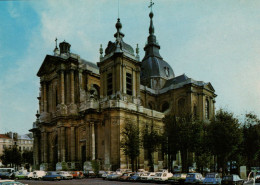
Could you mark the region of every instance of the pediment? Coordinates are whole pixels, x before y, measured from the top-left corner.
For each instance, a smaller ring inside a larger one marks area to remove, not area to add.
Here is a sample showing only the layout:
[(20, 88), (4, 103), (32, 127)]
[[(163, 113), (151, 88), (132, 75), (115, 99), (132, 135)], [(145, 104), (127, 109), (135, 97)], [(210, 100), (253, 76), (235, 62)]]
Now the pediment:
[(56, 70), (56, 66), (57, 66), (59, 60), (56, 58), (58, 57), (47, 55), (46, 56), (37, 74), (38, 77), (39, 75), (39, 77), (45, 74), (49, 74)]
[(215, 92), (215, 90), (210, 82), (208, 83), (204, 86), (204, 87), (209, 90)]

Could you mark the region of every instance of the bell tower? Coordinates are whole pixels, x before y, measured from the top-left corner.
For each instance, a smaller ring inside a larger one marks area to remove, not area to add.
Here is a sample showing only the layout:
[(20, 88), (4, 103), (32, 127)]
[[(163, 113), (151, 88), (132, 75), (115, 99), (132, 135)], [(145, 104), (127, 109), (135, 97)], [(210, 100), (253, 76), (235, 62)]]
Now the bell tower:
[(105, 50), (105, 54), (103, 57), (103, 50), (101, 44), (100, 53), (100, 62), (97, 64), (100, 70), (101, 88), (100, 94), (103, 101), (110, 100), (122, 100), (131, 102), (139, 105), (140, 93), (140, 70), (141, 62), (139, 61), (138, 48), (137, 49), (137, 55), (135, 56), (133, 48), (129, 45), (123, 41), (124, 34), (121, 32), (122, 26), (119, 17), (115, 26), (118, 31), (114, 34), (115, 40), (116, 38), (115, 42), (109, 41), (107, 48)]

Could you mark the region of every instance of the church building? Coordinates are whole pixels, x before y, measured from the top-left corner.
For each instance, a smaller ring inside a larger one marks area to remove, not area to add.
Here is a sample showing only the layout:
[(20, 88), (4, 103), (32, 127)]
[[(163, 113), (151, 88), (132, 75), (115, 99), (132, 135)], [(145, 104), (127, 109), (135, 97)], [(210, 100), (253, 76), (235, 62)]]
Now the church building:
[[(133, 124), (141, 130), (148, 124), (160, 133), (163, 133), (163, 124), (162, 120), (166, 114), (180, 115), (185, 113), (201, 120), (208, 120), (214, 117), (215, 91), (211, 84), (195, 80), (185, 75), (175, 76), (173, 69), (163, 58), (160, 54), (160, 46), (157, 41), (153, 21), (153, 11), (149, 13), (150, 21), (149, 34), (145, 48), (145, 56), (140, 60), (138, 45), (135, 52), (132, 46), (125, 42), (120, 19), (117, 20), (115, 38), (113, 42), (109, 41), (104, 53), (101, 45), (100, 52), (100, 61), (96, 64), (88, 61), (75, 54), (70, 52), (71, 45), (65, 41), (60, 43), (54, 50), (54, 54), (46, 56), (37, 74), (40, 79), (39, 110), (36, 115), (37, 119), (33, 124), (32, 132), (34, 137), (34, 163), (35, 169), (49, 170), (76, 169), (87, 169), (91, 160), (99, 160), (101, 169), (108, 170), (115, 170), (119, 168), (131, 168), (129, 159), (125, 156), (120, 146), (122, 138), (121, 132), (127, 122)], [(160, 150), (154, 153), (154, 170), (162, 169), (166, 164)], [(148, 169), (148, 161), (144, 149), (140, 148), (140, 154), (138, 158), (138, 166), (143, 169)]]

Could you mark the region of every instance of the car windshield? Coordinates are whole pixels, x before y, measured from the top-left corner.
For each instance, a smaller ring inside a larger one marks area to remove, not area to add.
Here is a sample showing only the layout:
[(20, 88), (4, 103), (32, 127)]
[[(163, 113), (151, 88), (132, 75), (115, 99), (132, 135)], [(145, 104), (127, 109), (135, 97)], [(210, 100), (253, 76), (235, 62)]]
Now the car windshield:
[(188, 174), (187, 177), (193, 178), (194, 176), (194, 174)]
[(57, 175), (59, 173), (55, 172), (47, 172), (47, 175)]

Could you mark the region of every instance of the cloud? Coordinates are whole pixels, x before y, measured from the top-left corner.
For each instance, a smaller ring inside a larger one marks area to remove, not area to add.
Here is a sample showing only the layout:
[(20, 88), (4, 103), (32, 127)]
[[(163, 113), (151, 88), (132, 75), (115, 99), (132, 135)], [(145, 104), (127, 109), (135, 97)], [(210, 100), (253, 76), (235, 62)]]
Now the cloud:
[(12, 18), (17, 18), (21, 15), (20, 14), (17, 9), (14, 5), (14, 2), (10, 1), (9, 3), (8, 1), (8, 12)]

